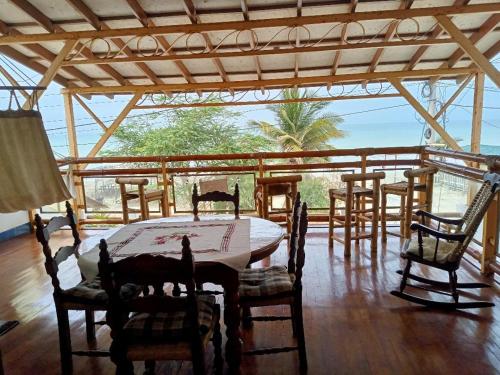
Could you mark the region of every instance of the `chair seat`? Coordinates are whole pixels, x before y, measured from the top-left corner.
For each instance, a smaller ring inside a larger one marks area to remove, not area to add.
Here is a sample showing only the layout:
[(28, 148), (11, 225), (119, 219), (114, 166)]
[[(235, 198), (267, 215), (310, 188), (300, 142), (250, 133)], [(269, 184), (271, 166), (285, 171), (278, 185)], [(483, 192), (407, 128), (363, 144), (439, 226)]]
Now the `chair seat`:
[(240, 297), (266, 297), (292, 291), (295, 278), (295, 274), (289, 274), (287, 268), (284, 266), (271, 266), (273, 267), (250, 269), (246, 269), (240, 272), (239, 277), (240, 282), (239, 293)]
[[(358, 196), (365, 195), (372, 195), (373, 193), (373, 189), (361, 187), (362, 186), (353, 186), (353, 194)], [(342, 188), (338, 189), (330, 189), (329, 192), (330, 196), (334, 196), (337, 198), (345, 198), (347, 195), (347, 189), (345, 188)]]
[[(438, 263), (443, 264), (454, 261), (453, 256), (453, 252), (460, 243), (458, 242), (450, 242), (440, 239), (435, 261)], [(434, 256), (436, 244), (436, 238), (432, 237), (423, 237), (423, 258), (427, 261), (434, 262)], [(418, 239), (414, 238), (407, 242), (405, 249), (402, 254), (404, 257), (408, 257), (408, 255), (414, 259), (419, 256), (419, 252)]]
[[(135, 315), (124, 325), (123, 330), (124, 337), (129, 341), (134, 342), (140, 342), (177, 341), (190, 340), (190, 326), (185, 309), (173, 312), (161, 312), (152, 314), (146, 313), (140, 313)], [(214, 295), (202, 295), (198, 297), (198, 318), (200, 329), (200, 334), (205, 335), (213, 328), (213, 319), (216, 303)]]
[[(74, 287), (68, 289), (63, 291), (66, 300), (78, 303), (98, 303), (107, 304), (108, 300), (108, 296), (104, 289), (101, 288), (101, 281), (99, 277), (97, 277), (92, 281), (88, 281), (84, 280)], [(126, 284), (122, 286), (121, 293), (121, 297), (125, 299), (129, 299), (137, 295), (141, 292), (141, 287), (134, 284)]]
[[(381, 188), (382, 192), (395, 192), (404, 193), (407, 191), (408, 187), (408, 182), (406, 181), (401, 181), (395, 183), (385, 184), (381, 185)], [(415, 183), (414, 186), (414, 191), (426, 191), (426, 184), (422, 183)]]

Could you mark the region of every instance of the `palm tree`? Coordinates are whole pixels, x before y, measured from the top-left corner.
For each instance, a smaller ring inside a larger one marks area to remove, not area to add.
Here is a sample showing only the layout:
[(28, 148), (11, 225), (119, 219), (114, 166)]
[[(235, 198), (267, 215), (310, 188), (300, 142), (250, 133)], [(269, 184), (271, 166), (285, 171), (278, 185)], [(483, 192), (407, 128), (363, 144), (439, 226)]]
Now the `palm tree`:
[[(336, 127), (344, 120), (339, 117), (331, 113), (322, 112), (328, 106), (328, 102), (287, 102), (281, 104), (268, 106), (269, 109), (275, 113), (276, 124), (271, 124), (265, 121), (251, 121), (250, 124), (258, 127), (265, 137), (274, 142), (285, 152), (290, 151), (321, 150), (334, 148), (329, 143), (332, 139), (345, 137), (345, 133)], [(311, 97), (307, 90), (301, 93), (298, 89), (288, 89), (283, 92), (282, 99), (298, 99)], [(299, 158), (292, 161), (295, 162), (303, 162)]]

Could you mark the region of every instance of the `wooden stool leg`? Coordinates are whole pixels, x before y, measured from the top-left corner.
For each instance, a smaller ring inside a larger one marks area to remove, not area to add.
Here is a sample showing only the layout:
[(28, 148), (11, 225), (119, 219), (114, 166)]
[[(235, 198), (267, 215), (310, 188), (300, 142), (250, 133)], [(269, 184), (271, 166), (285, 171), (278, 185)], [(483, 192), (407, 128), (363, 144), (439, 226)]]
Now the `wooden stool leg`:
[(163, 195), (160, 201), (161, 207), (162, 217), (167, 217), (169, 216), (168, 207), (167, 197), (166, 195), (167, 193), (164, 189), (163, 194)]
[(262, 204), (262, 216), (264, 219), (268, 219), (269, 217), (269, 189), (268, 185), (263, 185)]
[(122, 211), (123, 219), (123, 223), (125, 224), (129, 224), (128, 205), (128, 201), (127, 201), (125, 184), (119, 184), (121, 197)]
[(377, 251), (378, 233), (379, 209), (379, 186), (380, 180), (377, 179), (373, 181), (373, 192), (372, 211), (373, 209), (372, 216), (371, 249), (372, 254)]
[(140, 209), (141, 213), (141, 221), (147, 220), (148, 218), (148, 207), (147, 203), (145, 199), (144, 187), (143, 185), (139, 185), (138, 187), (139, 193)]
[(387, 242), (387, 229), (386, 225), (387, 225), (386, 221), (387, 221), (386, 215), (387, 205), (387, 195), (383, 190), (381, 193), (381, 230), (382, 242), (385, 243)]
[(412, 222), (413, 212), (413, 204), (414, 186), (414, 182), (413, 178), (409, 178), (408, 181), (407, 197), (405, 214), (404, 221), (404, 238), (407, 239), (411, 238), (411, 232), (410, 227)]
[(351, 224), (352, 206), (353, 188), (353, 184), (351, 181), (347, 183), (347, 191), (345, 203), (345, 216), (344, 229), (345, 233), (344, 244), (344, 257), (350, 257), (351, 253)]
[(400, 234), (404, 239), (404, 219), (406, 211), (406, 197), (405, 195), (401, 195), (400, 198), (400, 214), (399, 212), (400, 220)]
[(361, 197), (359, 196), (354, 195), (354, 201), (355, 209), (358, 213), (355, 213), (355, 241), (356, 245), (359, 245), (360, 239), (359, 240), (360, 232), (360, 216), (359, 212), (361, 209)]
[(329, 237), (328, 244), (329, 248), (333, 249), (333, 244), (334, 240), (333, 235), (334, 237), (334, 225), (335, 205), (335, 198), (332, 196), (330, 196), (330, 200), (329, 219)]

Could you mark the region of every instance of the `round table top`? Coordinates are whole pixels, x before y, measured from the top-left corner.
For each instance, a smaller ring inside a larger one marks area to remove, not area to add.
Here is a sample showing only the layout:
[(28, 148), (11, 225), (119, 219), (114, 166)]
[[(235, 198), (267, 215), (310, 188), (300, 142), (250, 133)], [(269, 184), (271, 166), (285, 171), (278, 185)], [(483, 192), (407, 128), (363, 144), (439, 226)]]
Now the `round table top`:
[[(258, 217), (242, 216), (241, 219), (250, 219), (250, 252), (251, 250), (250, 263), (261, 260), (274, 252), (277, 248), (284, 237), (284, 231), (278, 224)], [(79, 249), (81, 254), (89, 251), (97, 245), (102, 238), (107, 239), (124, 226), (120, 226), (110, 229), (103, 233), (84, 239), (81, 244)], [(129, 225), (148, 223), (173, 222), (180, 222), (193, 221), (193, 215), (182, 215), (156, 219), (128, 224)], [(200, 215), (200, 221), (211, 220), (234, 220), (234, 215)]]

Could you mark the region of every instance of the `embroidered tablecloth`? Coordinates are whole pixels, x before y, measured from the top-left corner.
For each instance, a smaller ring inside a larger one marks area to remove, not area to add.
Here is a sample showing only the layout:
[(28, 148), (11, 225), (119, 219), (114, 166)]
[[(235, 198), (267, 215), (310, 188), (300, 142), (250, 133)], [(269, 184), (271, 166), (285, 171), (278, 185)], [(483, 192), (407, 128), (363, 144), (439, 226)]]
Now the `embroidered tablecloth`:
[[(196, 262), (208, 261), (213, 262), (220, 262), (238, 270), (243, 270), (250, 260), (250, 219), (241, 219), (239, 220), (208, 220), (196, 222), (167, 222), (130, 224), (123, 227), (107, 239), (108, 249), (112, 258), (116, 261), (124, 258), (141, 254), (163, 255), (180, 259), (182, 247), (181, 243), (183, 236), (187, 235), (190, 241), (192, 252)], [(78, 260), (78, 264), (82, 273), (87, 280), (93, 280), (98, 272), (99, 250), (97, 246), (91, 250), (81, 255)]]

